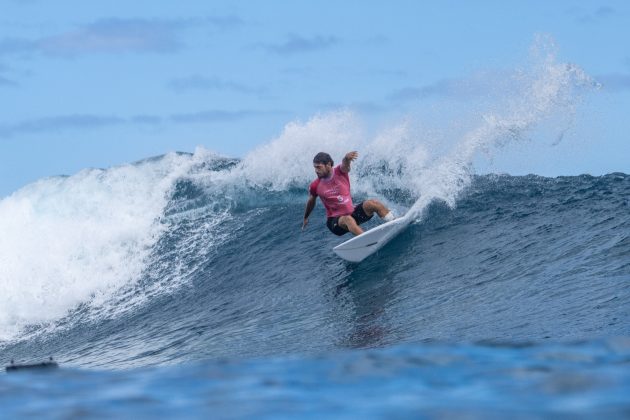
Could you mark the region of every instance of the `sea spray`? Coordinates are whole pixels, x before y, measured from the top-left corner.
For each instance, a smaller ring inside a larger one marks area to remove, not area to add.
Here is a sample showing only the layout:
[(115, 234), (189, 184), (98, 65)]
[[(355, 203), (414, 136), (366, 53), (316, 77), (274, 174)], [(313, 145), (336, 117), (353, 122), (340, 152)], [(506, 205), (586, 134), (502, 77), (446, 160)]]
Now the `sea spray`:
[[(443, 200), (450, 206), (454, 206), (458, 196), (471, 181), (473, 160), (480, 150), (492, 155), (492, 149), (522, 140), (528, 131), (545, 120), (561, 114), (572, 114), (576, 105), (581, 99), (582, 88), (594, 88), (595, 82), (576, 65), (557, 62), (556, 54), (550, 40), (546, 38), (539, 38), (531, 49), (532, 63), (527, 71), (516, 72), (512, 78), (519, 80), (519, 88), (507, 94), (507, 99), (501, 102), (503, 109), (491, 110), (482, 115), (477, 127), (468, 132), (447, 156), (439, 160), (426, 171), (425, 179), (428, 180), (418, 192), (423, 198), (414, 204), (411, 210), (414, 217), (419, 217), (428, 203), (436, 199)], [(561, 134), (566, 130), (566, 126), (554, 127)]]
[(280, 136), (266, 144), (255, 149), (244, 158), (241, 164), (235, 171), (235, 176), (253, 186), (263, 187), (272, 190), (285, 190), (291, 187), (303, 187), (305, 191), (307, 185), (313, 177), (312, 159), (315, 154), (321, 151), (327, 151), (338, 164), (346, 152), (360, 147), (364, 139), (360, 118), (348, 110), (341, 110), (325, 114), (320, 114), (303, 123), (297, 121), (288, 124)]
[[(291, 122), (279, 137), (251, 152), (233, 172), (231, 180), (272, 190), (285, 190), (289, 188), (305, 188), (313, 177), (312, 156), (320, 151), (328, 151), (338, 163), (349, 150), (360, 150), (360, 156), (353, 166), (351, 177), (354, 195), (383, 197), (388, 191), (399, 190), (412, 199), (411, 211), (414, 218), (419, 218), (427, 204), (440, 199), (453, 208), (459, 195), (470, 183), (476, 157), (482, 154), (491, 159), (498, 148), (527, 140), (527, 135), (546, 121), (559, 122), (551, 128), (557, 140), (563, 136), (571, 122), (571, 118), (585, 91), (595, 86), (595, 82), (576, 65), (559, 62), (553, 41), (549, 37), (538, 36), (531, 48), (529, 62), (523, 67), (513, 71), (488, 73), (486, 77), (494, 79), (481, 83), (479, 73), (474, 76), (474, 85), (496, 86), (491, 93), (492, 103), (484, 96), (477, 104), (473, 100), (466, 116), (460, 116), (469, 126), (459, 138), (451, 139), (451, 147), (441, 152), (432, 146), (451, 135), (443, 132), (440, 139), (434, 128), (413, 119), (422, 120), (422, 116), (407, 115), (398, 122), (372, 135), (367, 134), (361, 117), (347, 109), (317, 115), (306, 122)], [(384, 199), (396, 207), (396, 201)], [(495, 79), (501, 74), (502, 80)]]

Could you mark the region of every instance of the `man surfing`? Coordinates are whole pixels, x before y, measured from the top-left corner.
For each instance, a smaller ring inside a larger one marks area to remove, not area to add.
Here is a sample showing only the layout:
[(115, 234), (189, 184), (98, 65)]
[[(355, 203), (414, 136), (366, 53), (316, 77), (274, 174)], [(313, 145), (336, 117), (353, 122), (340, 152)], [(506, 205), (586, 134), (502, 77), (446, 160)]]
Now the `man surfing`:
[(351, 169), (351, 164), (358, 156), (358, 151), (353, 151), (346, 154), (341, 164), (333, 168), (334, 162), (328, 153), (320, 152), (313, 158), (313, 165), (317, 178), (309, 185), (309, 196), (304, 215), (302, 230), (306, 227), (310, 215), (315, 206), (318, 195), (326, 209), (327, 221), (326, 225), (331, 232), (339, 236), (349, 232), (355, 235), (361, 235), (364, 231), (359, 225), (371, 219), (376, 212), (385, 222), (396, 219), (391, 211), (376, 199), (370, 199), (353, 206), (350, 190), (350, 182), (348, 174)]

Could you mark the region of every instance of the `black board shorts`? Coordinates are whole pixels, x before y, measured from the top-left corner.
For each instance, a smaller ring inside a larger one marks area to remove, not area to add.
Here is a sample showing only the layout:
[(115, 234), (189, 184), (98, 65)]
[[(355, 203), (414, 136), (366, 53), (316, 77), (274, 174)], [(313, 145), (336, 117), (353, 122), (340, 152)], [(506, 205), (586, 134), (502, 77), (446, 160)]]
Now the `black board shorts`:
[[(359, 225), (366, 222), (370, 220), (373, 216), (368, 216), (363, 208), (363, 202), (356, 205), (353, 211), (350, 215), (357, 223)], [(337, 217), (329, 217), (327, 220), (327, 226), (331, 232), (338, 236), (341, 236), (347, 233), (349, 231), (338, 224), (339, 219), (341, 216)]]

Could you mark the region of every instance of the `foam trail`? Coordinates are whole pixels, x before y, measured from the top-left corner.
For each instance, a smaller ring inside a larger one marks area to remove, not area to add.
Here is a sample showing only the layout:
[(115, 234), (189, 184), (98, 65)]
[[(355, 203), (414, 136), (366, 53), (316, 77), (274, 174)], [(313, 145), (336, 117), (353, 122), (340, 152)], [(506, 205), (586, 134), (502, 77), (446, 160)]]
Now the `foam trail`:
[(593, 86), (593, 81), (581, 69), (574, 65), (556, 62), (555, 54), (548, 45), (536, 43), (532, 50), (537, 60), (529, 74), (521, 74), (521, 88), (511, 93), (506, 105), (503, 105), (503, 111), (491, 112), (482, 115), (479, 126), (467, 133), (464, 137), (447, 156), (439, 160), (423, 174), (426, 181), (419, 190), (420, 197), (410, 210), (410, 215), (415, 218), (421, 217), (422, 212), (430, 202), (437, 199), (445, 201), (449, 206), (454, 206), (457, 197), (471, 182), (473, 160), (479, 151), (488, 151), (494, 147), (503, 146), (512, 141), (518, 141), (522, 139), (523, 134), (544, 120), (562, 111), (571, 112), (579, 98), (575, 91), (578, 87)]
[(318, 115), (304, 123), (296, 122), (289, 124), (279, 137), (251, 152), (228, 177), (230, 185), (239, 184), (279, 191), (294, 188), (304, 189), (314, 177), (311, 159), (318, 151), (328, 151), (337, 162), (349, 150), (360, 150), (360, 156), (351, 174), (353, 192), (358, 195), (383, 197), (384, 192), (399, 189), (416, 201), (411, 207), (411, 215), (415, 218), (421, 217), (423, 209), (434, 200), (442, 200), (453, 207), (459, 194), (470, 184), (474, 158), (482, 151), (491, 155), (496, 148), (523, 139), (523, 135), (544, 121), (561, 113), (571, 114), (579, 99), (578, 88), (592, 86), (594, 82), (580, 69), (574, 65), (558, 62), (552, 43), (548, 38), (541, 37), (533, 44), (531, 61), (526, 68), (501, 76), (506, 80), (497, 80), (497, 74), (491, 74), (487, 86), (500, 86), (501, 90), (491, 105), (481, 112), (478, 105), (471, 104), (470, 114), (477, 114), (476, 125), (463, 134), (448, 154), (439, 157), (431, 145), (433, 133), (429, 130), (414, 132), (414, 124), (408, 117), (393, 127), (383, 130), (371, 139), (367, 138), (362, 122), (358, 116), (349, 110), (344, 110)]

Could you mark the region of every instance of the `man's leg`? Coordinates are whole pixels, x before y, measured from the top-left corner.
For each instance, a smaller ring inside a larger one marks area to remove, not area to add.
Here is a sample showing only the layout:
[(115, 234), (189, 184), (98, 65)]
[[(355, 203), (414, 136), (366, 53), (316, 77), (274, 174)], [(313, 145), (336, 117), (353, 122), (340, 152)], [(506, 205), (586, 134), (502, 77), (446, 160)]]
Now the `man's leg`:
[(370, 218), (376, 211), (380, 218), (384, 218), (390, 211), (387, 207), (377, 200), (373, 199), (363, 201), (363, 209)]
[(357, 224), (355, 220), (352, 216), (348, 215), (349, 216), (343, 216), (339, 217), (338, 224), (342, 227), (346, 229), (350, 232), (355, 235), (359, 235), (363, 233), (364, 232), (362, 228)]

